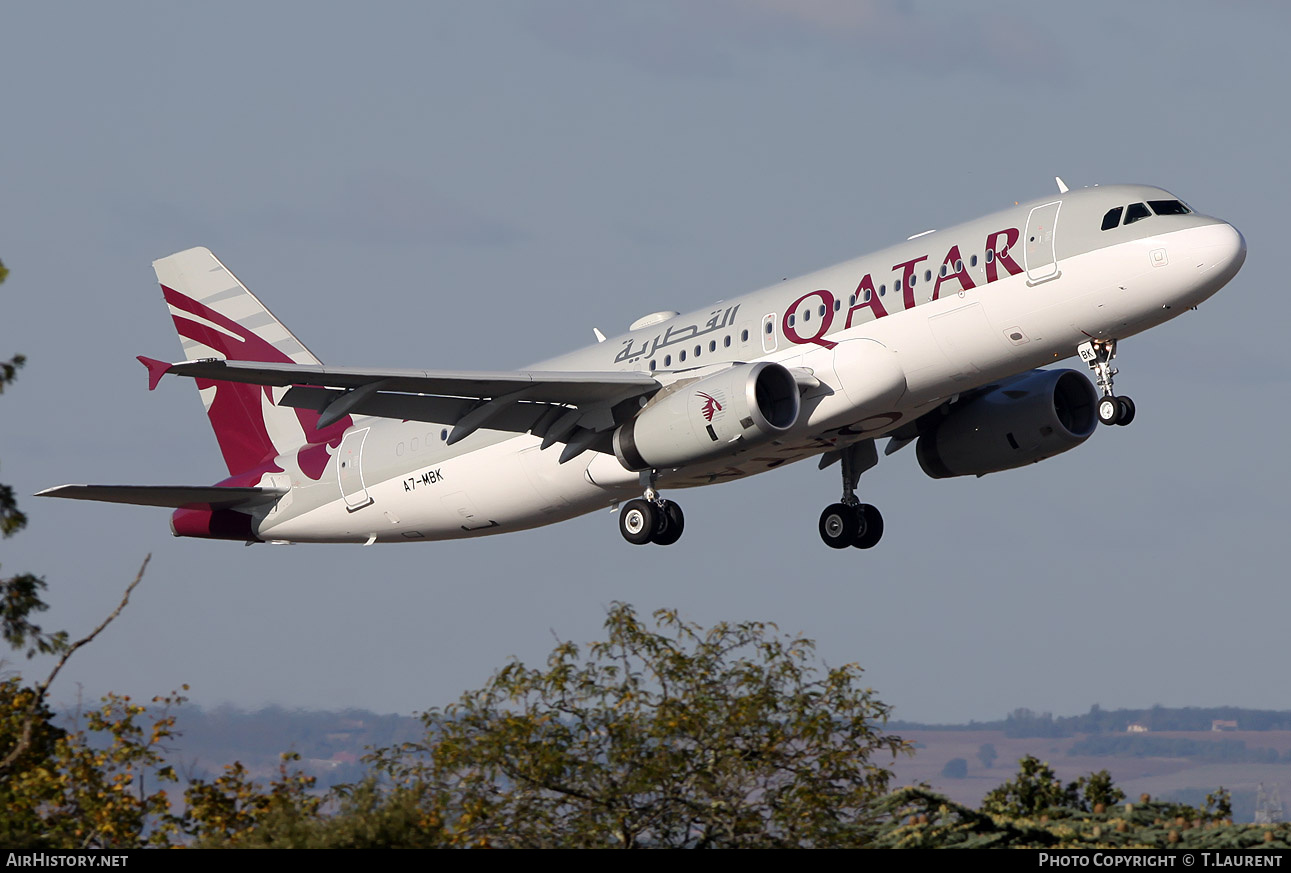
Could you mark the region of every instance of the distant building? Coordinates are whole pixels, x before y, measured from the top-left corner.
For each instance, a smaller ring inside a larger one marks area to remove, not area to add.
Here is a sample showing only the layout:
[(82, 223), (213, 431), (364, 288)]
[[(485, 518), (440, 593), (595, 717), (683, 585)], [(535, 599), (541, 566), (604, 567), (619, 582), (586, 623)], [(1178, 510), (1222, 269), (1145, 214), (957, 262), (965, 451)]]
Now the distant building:
[(1126, 729), (1127, 733), (1145, 733), (1150, 731), (1147, 725), (1140, 723), (1130, 723)]
[(1224, 720), (1216, 719), (1212, 721), (1212, 732), (1229, 731), (1235, 731), (1239, 728), (1236, 720)]

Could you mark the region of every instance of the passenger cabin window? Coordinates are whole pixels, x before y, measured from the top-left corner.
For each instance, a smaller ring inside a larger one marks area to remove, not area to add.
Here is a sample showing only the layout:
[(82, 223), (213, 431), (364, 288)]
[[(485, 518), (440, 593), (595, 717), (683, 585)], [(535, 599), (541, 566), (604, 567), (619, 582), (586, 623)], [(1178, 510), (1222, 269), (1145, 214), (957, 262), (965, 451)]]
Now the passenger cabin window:
[(1152, 216), (1145, 203), (1134, 203), (1127, 207), (1125, 220), (1124, 224), (1127, 226), (1135, 222)]
[(1154, 213), (1160, 216), (1165, 215), (1179, 215), (1190, 214), (1191, 210), (1179, 200), (1156, 200), (1147, 202)]
[(1101, 229), (1105, 231), (1118, 227), (1124, 207), (1118, 206), (1108, 211), (1103, 218), (1102, 222)]

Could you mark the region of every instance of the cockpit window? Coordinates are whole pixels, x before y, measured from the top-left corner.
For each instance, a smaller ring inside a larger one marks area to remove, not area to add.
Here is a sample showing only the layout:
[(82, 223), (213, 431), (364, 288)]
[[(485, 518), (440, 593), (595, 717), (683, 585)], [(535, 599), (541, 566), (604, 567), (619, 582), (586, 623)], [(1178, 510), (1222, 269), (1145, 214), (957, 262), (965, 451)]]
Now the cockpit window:
[(1118, 206), (1108, 211), (1103, 218), (1101, 228), (1104, 231), (1118, 227), (1124, 207)]
[(1128, 206), (1126, 211), (1125, 226), (1131, 224), (1139, 220), (1150, 217), (1151, 213), (1144, 203), (1135, 203)]
[(1179, 215), (1190, 214), (1191, 210), (1179, 200), (1155, 200), (1148, 202), (1153, 212), (1159, 215)]

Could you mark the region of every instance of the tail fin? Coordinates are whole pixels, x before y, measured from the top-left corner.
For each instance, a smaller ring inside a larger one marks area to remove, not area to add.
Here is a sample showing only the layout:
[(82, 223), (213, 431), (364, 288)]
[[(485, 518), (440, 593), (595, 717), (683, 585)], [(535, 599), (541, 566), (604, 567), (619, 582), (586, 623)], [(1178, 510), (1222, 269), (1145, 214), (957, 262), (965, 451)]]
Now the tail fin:
[[(318, 365), (318, 360), (209, 250), (200, 246), (157, 260), (153, 265), (188, 360), (215, 358), (230, 360)], [(277, 406), (274, 392), (285, 393), (285, 389), (197, 379), (197, 385), (230, 474), (245, 473), (282, 454), (310, 444), (327, 443), (337, 445), (343, 432), (353, 423), (348, 416), (320, 432), (317, 428), (318, 412)]]

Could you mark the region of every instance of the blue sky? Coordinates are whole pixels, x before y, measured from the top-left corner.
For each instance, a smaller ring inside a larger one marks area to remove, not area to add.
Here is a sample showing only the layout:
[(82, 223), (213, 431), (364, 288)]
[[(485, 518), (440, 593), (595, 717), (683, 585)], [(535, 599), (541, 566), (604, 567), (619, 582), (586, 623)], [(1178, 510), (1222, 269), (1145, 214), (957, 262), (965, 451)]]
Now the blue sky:
[(801, 463), (751, 480), (683, 493), (688, 533), (671, 549), (631, 549), (606, 511), (548, 529), (469, 542), (388, 547), (244, 546), (170, 538), (165, 511), (25, 498), (30, 529), (0, 546), (4, 572), (38, 571), (50, 581), (48, 624), (83, 632), (109, 611), (147, 552), (154, 563), (126, 613), (60, 680), (56, 700), (116, 690), (148, 697), (188, 682), (196, 701), (415, 712), (479, 685), (510, 656), (539, 662), (558, 639), (595, 639), (609, 602), (676, 608), (695, 621), (762, 619), (816, 639), (827, 662), (857, 662), (898, 718), (947, 721), (998, 717), (1017, 705), (1057, 712), (1156, 704), (1286, 708), (1287, 367), (1283, 334), (1291, 320), (1280, 259), (1287, 233), (1285, 6), (1271, 3), (968, 4), (763, 0), (614, 4), (556, 0), (478, 4), (28, 4), (8, 9), (0, 67), (0, 256), (12, 272), (0, 292), (0, 357), (24, 351), (30, 364), (0, 402), (0, 478), (24, 494), (65, 482), (205, 484), (224, 475), (192, 385), (169, 379), (150, 395), (136, 354), (175, 359), (180, 353), (149, 262), (190, 245), (207, 245), (324, 360), (339, 365), (479, 369), (515, 368), (587, 343), (654, 309), (696, 307), (1052, 191), (1056, 174), (1071, 184), (1155, 183), (1243, 230), (1250, 249), (1243, 273), (1201, 309), (1122, 345), (1118, 387), (1139, 405), (1134, 427), (1105, 429), (1078, 450), (1033, 467), (973, 480), (930, 481), (907, 450), (865, 475), (861, 492), (888, 520), (883, 545), (868, 553), (824, 549), (814, 529), (820, 509), (838, 495), (837, 473)]

